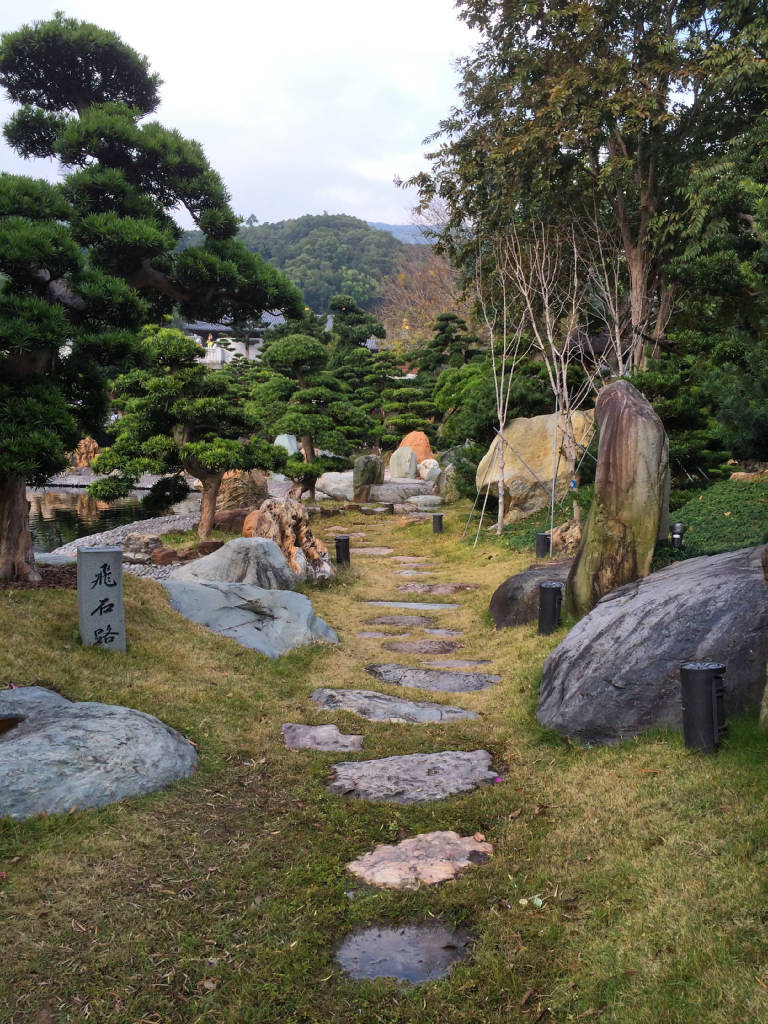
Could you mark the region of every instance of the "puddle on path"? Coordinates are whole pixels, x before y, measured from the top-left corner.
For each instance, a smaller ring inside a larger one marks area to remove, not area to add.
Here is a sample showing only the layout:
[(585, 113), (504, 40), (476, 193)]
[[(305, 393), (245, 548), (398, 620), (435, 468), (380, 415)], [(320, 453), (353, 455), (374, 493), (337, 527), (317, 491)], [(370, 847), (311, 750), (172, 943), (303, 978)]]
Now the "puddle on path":
[(469, 953), (470, 935), (463, 929), (451, 932), (438, 923), (395, 927), (371, 927), (346, 938), (336, 953), (336, 958), (345, 974), (354, 979), (370, 979), (385, 977), (416, 984), (443, 978), (449, 973), (455, 963), (465, 958)]

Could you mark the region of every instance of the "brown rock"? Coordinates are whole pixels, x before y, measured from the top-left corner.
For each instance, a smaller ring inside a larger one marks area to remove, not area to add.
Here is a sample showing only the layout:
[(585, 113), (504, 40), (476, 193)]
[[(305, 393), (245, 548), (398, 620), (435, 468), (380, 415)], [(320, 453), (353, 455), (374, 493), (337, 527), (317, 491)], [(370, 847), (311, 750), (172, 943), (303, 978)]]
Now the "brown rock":
[[(521, 520), (550, 505), (553, 471), (553, 435), (555, 428), (554, 414), (527, 418), (518, 418), (511, 421), (504, 430), (504, 461), (505, 521), (509, 523)], [(476, 483), (479, 494), (489, 490), (494, 497), (498, 494), (499, 473), (495, 440), (477, 468)], [(590, 410), (573, 414), (573, 429), (577, 444), (587, 444), (593, 428), (594, 413)], [(560, 457), (557, 463), (558, 469), (555, 485), (555, 499), (562, 499), (568, 490), (569, 482), (565, 459)], [(562, 447), (563, 440), (562, 429), (557, 425), (556, 452)]]
[(132, 564), (150, 564), (154, 550), (162, 546), (159, 537), (155, 535), (136, 532), (127, 535), (122, 541), (122, 560)]
[(425, 433), (421, 431), (412, 431), (403, 438), (398, 447), (409, 447), (416, 454), (417, 464), (427, 459), (434, 459), (434, 455), (431, 448), (430, 443)]
[(151, 555), (151, 560), (152, 564), (161, 565), (168, 565), (179, 560), (179, 555), (177, 551), (163, 546), (160, 546), (153, 549)]
[(325, 544), (313, 535), (305, 509), (300, 502), (288, 497), (283, 501), (272, 497), (246, 517), (242, 532), (243, 537), (263, 537), (275, 541), (281, 549), (289, 565), (300, 578), (331, 578), (335, 576), (335, 570), (330, 560)]
[(206, 541), (200, 541), (197, 545), (197, 554), (201, 557), (208, 555), (220, 549), (223, 545), (225, 541), (217, 540), (210, 540)]
[(539, 605), (539, 588), (541, 583), (550, 580), (565, 583), (573, 561), (569, 559), (533, 565), (524, 571), (510, 577), (501, 584), (494, 593), (490, 601), (489, 610), (497, 629), (517, 626), (537, 620)]
[(217, 509), (238, 510), (246, 507), (252, 509), (259, 507), (269, 496), (267, 475), (262, 470), (255, 469), (248, 471), (229, 471), (224, 474), (217, 498)]
[(584, 529), (583, 538), (568, 580), (567, 591), (573, 610), (580, 615), (586, 614), (603, 596), (616, 588), (648, 575), (659, 530), (668, 466), (668, 444), (663, 424), (646, 399), (627, 380), (618, 380), (602, 389), (597, 399), (595, 414), (600, 433), (594, 497)]
[(245, 521), (250, 512), (255, 510), (254, 508), (244, 507), (243, 508), (221, 509), (217, 509), (214, 518), (214, 528), (234, 533), (241, 534), (243, 527)]
[(560, 556), (569, 557), (573, 556), (577, 550), (581, 541), (583, 533), (583, 523), (576, 520), (571, 520), (555, 528), (552, 532), (552, 553)]
[(79, 468), (88, 468), (99, 453), (100, 449), (98, 443), (91, 437), (89, 436), (82, 439), (78, 444), (72, 454), (72, 459), (75, 466)]

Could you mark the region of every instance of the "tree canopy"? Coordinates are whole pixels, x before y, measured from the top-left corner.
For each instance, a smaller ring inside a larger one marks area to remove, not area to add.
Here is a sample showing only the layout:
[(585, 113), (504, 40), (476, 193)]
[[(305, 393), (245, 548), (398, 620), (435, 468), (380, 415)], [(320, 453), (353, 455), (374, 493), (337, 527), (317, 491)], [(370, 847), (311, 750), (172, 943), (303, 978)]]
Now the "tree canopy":
[[(304, 308), (300, 293), (278, 270), (234, 240), (238, 225), (222, 180), (209, 164), (199, 144), (144, 117), (156, 107), (159, 82), (144, 59), (112, 33), (60, 15), (4, 35), (0, 43), (0, 82), (20, 107), (4, 128), (5, 138), (20, 155), (54, 158), (68, 174), (59, 185), (18, 175), (0, 174), (0, 396), (0, 430), (5, 440), (0, 467), (0, 578), (34, 575), (31, 542), (26, 524), (25, 481), (40, 482), (63, 465), (78, 436), (101, 425), (105, 413), (107, 379), (136, 362), (137, 329), (177, 309), (187, 318), (241, 320), (275, 307), (296, 315)], [(203, 245), (193, 250), (176, 251), (181, 232), (171, 217), (177, 206), (186, 208), (205, 236)]]

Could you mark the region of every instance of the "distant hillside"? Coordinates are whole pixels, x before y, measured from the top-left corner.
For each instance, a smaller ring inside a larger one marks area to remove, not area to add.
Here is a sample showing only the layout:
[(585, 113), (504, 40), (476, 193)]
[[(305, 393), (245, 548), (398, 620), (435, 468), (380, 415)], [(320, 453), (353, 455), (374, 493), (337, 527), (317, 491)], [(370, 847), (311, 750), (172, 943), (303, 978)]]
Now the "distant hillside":
[[(302, 291), (307, 304), (316, 313), (327, 312), (329, 299), (337, 294), (351, 295), (361, 306), (368, 306), (378, 298), (381, 280), (393, 273), (404, 246), (390, 231), (378, 229), (351, 215), (309, 215), (274, 223), (243, 225), (237, 236), (247, 249), (260, 255), (286, 274)], [(198, 231), (185, 232), (180, 248), (202, 244), (202, 234)]]
[(367, 222), (369, 226), (378, 230), (391, 233), (397, 240), (406, 244), (429, 244), (429, 240), (424, 235), (420, 227), (412, 224), (400, 225), (389, 224), (382, 222)]

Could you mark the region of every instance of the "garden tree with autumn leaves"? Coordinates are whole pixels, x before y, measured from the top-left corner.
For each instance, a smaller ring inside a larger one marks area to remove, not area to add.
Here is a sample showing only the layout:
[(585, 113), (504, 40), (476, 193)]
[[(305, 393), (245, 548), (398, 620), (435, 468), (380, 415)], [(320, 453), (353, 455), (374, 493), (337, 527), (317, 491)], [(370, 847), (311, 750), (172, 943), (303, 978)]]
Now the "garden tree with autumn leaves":
[[(439, 199), (450, 213), (439, 243), (472, 278), (479, 242), (496, 238), (514, 224), (521, 239), (529, 228), (582, 232), (584, 252), (601, 247), (608, 264), (621, 266), (618, 281), (593, 272), (591, 286), (593, 308), (606, 312), (614, 283), (619, 289), (615, 328), (629, 357), (629, 369), (644, 367), (649, 353), (663, 349), (687, 266), (722, 235), (726, 223), (734, 233), (750, 234), (764, 189), (724, 189), (722, 182), (739, 180), (739, 155), (754, 148), (744, 142), (764, 135), (765, 112), (768, 105), (768, 23), (762, 2), (732, 0), (716, 5), (679, 0), (644, 2), (557, 0), (542, 6), (519, 0), (458, 0), (459, 17), (482, 33), (476, 52), (461, 62), (460, 103), (436, 133), (431, 173), (415, 177), (423, 207)], [(764, 147), (760, 161), (760, 180), (764, 181)]]
[[(139, 341), (139, 328), (177, 309), (183, 317), (236, 322), (275, 308), (299, 316), (303, 306), (299, 291), (276, 270), (233, 239), (239, 227), (224, 186), (197, 143), (147, 118), (158, 106), (160, 80), (143, 58), (111, 32), (60, 15), (4, 35), (0, 43), (0, 83), (19, 108), (3, 129), (7, 141), (23, 157), (54, 157), (67, 174), (59, 185), (9, 173), (0, 176), (0, 437), (0, 579), (35, 577), (25, 498), (25, 484), (40, 484), (67, 464), (66, 454), (83, 434), (97, 429), (105, 420), (107, 381), (123, 370), (139, 371), (153, 347)], [(180, 232), (170, 213), (177, 205), (187, 210), (205, 237), (203, 246), (176, 252)]]

